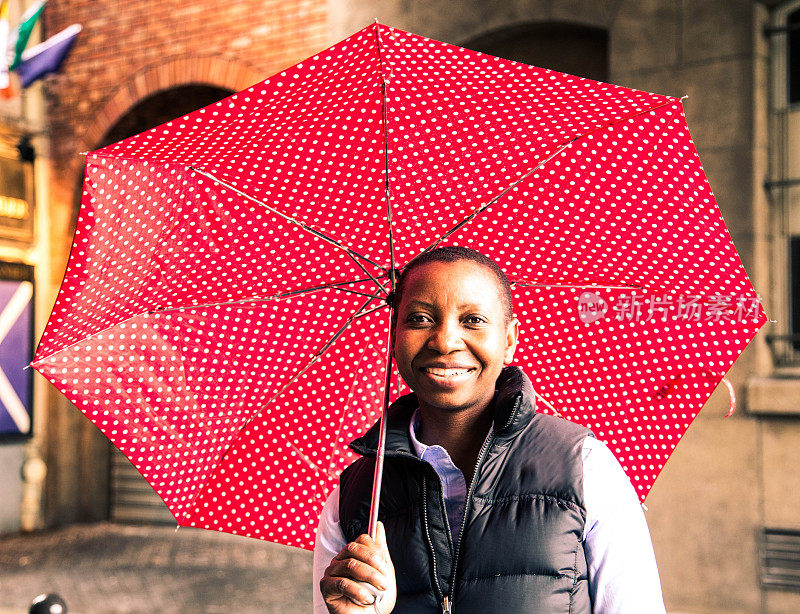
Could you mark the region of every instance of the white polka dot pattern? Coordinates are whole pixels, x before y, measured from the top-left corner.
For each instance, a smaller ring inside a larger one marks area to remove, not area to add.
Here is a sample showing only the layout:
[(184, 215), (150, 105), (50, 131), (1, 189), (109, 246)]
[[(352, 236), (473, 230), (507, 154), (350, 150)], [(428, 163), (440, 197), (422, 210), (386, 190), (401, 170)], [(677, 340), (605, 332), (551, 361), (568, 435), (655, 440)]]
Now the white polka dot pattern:
[(737, 319), (727, 301), (758, 299), (734, 248), (698, 160), (678, 100), (505, 61), (376, 24), (308, 60), (227, 99), (89, 155), (80, 215), (65, 279), (32, 365), (55, 385), (123, 451), (171, 508), (178, 522), (311, 549), (319, 511), (341, 470), (355, 458), (345, 445), (377, 420), (382, 404), (385, 343), (389, 312), (383, 299), (390, 259), (386, 190), (388, 170), (396, 264), (401, 266), (432, 243), (468, 245), (497, 260), (515, 283), (516, 308), (523, 330), (517, 361), (531, 377), (538, 392), (565, 417), (588, 426), (614, 450), (642, 499), (695, 415), (766, 318), (760, 307)]
[[(547, 289), (518, 287), (514, 296), (519, 318), (523, 323), (522, 341), (515, 361), (531, 374), (535, 389), (557, 408), (561, 416), (589, 427), (615, 454), (643, 500), (681, 437), (735, 360), (763, 323), (761, 316), (754, 322), (699, 320), (655, 316), (648, 320), (618, 320), (613, 314), (586, 325), (575, 315), (581, 289), (569, 288)], [(626, 290), (601, 290), (604, 300), (613, 305), (619, 303)], [(646, 305), (650, 297), (661, 297), (661, 292), (638, 291)], [(551, 413), (540, 405), (539, 409)]]

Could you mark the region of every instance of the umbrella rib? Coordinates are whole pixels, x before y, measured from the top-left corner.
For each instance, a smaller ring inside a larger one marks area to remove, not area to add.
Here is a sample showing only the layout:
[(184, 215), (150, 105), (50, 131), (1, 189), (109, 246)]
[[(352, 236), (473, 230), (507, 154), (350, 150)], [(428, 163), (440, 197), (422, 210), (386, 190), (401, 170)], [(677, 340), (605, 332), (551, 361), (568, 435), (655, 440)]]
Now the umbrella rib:
[(571, 284), (549, 283), (535, 283), (523, 281), (518, 281), (510, 280), (510, 286), (553, 288), (590, 288), (613, 289), (626, 289), (633, 288), (645, 290), (643, 286), (636, 284), (609, 285), (587, 284)]
[(366, 292), (362, 292), (358, 291), (345, 289), (341, 288), (337, 288), (336, 290), (343, 292), (361, 296), (369, 297), (373, 299), (380, 300), (386, 298), (380, 295), (373, 295)]
[[(375, 312), (376, 311), (383, 309), (389, 306), (387, 303), (380, 305), (370, 310), (360, 314), (355, 317), (354, 319), (359, 319), (363, 317), (365, 317)], [(375, 297), (378, 298), (382, 298), (380, 297)]]
[(381, 83), (382, 118), (382, 130), (384, 155), (385, 195), (387, 214), (390, 263), (390, 270), (389, 274), (391, 290), (393, 292), (395, 288), (395, 263), (393, 233), (393, 221), (390, 190), (389, 155), (388, 139), (387, 84), (387, 79), (384, 74), (383, 65), (383, 56), (381, 52), (381, 48), (380, 25), (376, 23), (375, 29), (379, 68), (379, 75)]
[(282, 436), (283, 441), (299, 456), (301, 460), (305, 462), (310, 468), (319, 473), (325, 474), (330, 479), (335, 478), (330, 469), (325, 469), (313, 461), (297, 447), (297, 445), (286, 437)]
[(366, 313), (362, 313), (374, 299), (370, 298), (364, 303), (360, 307), (330, 339), (326, 343), (314, 356), (312, 359), (312, 363), (319, 359), (322, 355), (345, 331), (355, 320), (362, 316), (367, 315), (373, 311), (384, 307), (387, 305), (382, 305)]
[(466, 225), (513, 189), (533, 173), (577, 141), (589, 135), (635, 117), (681, 101), (683, 99), (674, 99), (611, 121), (579, 135), (560, 145), (555, 151), (526, 172), (496, 196), (486, 203), (478, 207), (474, 211), (443, 234), (433, 243), (423, 250), (423, 253), (435, 249), (444, 240)]
[(203, 483), (197, 490), (191, 502), (187, 503), (187, 509), (194, 505), (199, 494), (204, 490), (205, 486), (212, 477), (241, 435), (250, 423), (256, 418), (277, 398), (292, 384), (298, 379), (315, 363), (319, 360), (324, 353), (345, 331), (365, 308), (375, 299), (371, 298), (364, 302), (315, 354), (311, 358), (307, 363), (303, 366), (277, 391), (264, 403), (241, 425), (225, 451), (220, 457), (215, 467), (206, 478)]
[[(388, 292), (384, 286), (379, 282), (377, 278), (370, 273), (355, 256), (347, 252), (348, 257), (371, 279), (377, 286), (381, 290), (388, 296)], [(381, 269), (385, 270), (382, 266)]]
[[(348, 254), (353, 259), (357, 258), (364, 261), (377, 268), (386, 271), (385, 267), (382, 266), (325, 233), (269, 205), (265, 202), (246, 193), (227, 182), (217, 177), (212, 174), (193, 166), (188, 166), (189, 169), (208, 178), (245, 198), (261, 205), (271, 212), (277, 215), (315, 236), (331, 244)], [(377, 283), (380, 288), (385, 290), (382, 285), (359, 264), (366, 274), (371, 277), (373, 281)]]
[(547, 162), (559, 154), (568, 147), (573, 142), (571, 141), (560, 146), (549, 156), (530, 169), (510, 185), (489, 201), (477, 208), (465, 218), (449, 229), (432, 244), (422, 251), (425, 252), (435, 249), (444, 240), (456, 232), (462, 227), (470, 222), (476, 217), (508, 193)]
[(330, 289), (353, 294), (369, 297), (373, 299), (382, 299), (382, 296), (343, 288), (339, 286), (369, 281), (368, 277), (350, 281), (338, 282), (284, 292), (264, 297), (254, 297), (227, 301), (213, 302), (167, 308), (158, 308), (150, 310), (146, 313), (150, 315), (158, 313), (162, 313), (237, 304), (258, 303), (271, 301), (310, 293), (321, 290)]
[[(370, 280), (365, 278), (348, 281), (339, 282), (285, 292), (267, 297), (192, 305), (172, 308), (154, 309), (135, 314), (119, 322), (110, 325), (36, 360), (37, 363), (44, 361), (93, 337), (142, 315), (153, 315), (157, 313), (166, 313), (176, 311), (235, 304), (242, 304), (254, 302), (265, 302), (312, 292), (328, 288), (359, 295), (368, 296), (372, 300), (384, 298), (383, 297), (341, 288), (337, 286), (366, 282)], [(357, 316), (356, 319), (374, 311), (375, 309)]]
[(543, 396), (536, 390), (534, 390), (535, 397), (540, 400), (556, 415), (563, 418), (562, 414)]
[(121, 324), (127, 323), (131, 320), (145, 314), (137, 313), (113, 324), (109, 325), (98, 331), (87, 335), (76, 341), (54, 351), (53, 351), (47, 355), (32, 361), (29, 366), (37, 367), (33, 363), (39, 363), (48, 360), (58, 354), (86, 341), (94, 336), (99, 335)]

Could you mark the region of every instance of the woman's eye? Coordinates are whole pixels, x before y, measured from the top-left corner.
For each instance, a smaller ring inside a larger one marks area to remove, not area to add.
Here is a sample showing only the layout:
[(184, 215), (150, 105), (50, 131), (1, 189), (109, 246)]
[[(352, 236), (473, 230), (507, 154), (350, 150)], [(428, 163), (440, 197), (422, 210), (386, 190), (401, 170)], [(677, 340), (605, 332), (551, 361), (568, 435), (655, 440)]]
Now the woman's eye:
[(412, 323), (419, 323), (426, 322), (430, 321), (429, 317), (423, 314), (412, 314), (407, 318), (407, 322)]
[(482, 317), (478, 316), (467, 316), (465, 319), (465, 323), (470, 324), (481, 324), (485, 323), (485, 321)]

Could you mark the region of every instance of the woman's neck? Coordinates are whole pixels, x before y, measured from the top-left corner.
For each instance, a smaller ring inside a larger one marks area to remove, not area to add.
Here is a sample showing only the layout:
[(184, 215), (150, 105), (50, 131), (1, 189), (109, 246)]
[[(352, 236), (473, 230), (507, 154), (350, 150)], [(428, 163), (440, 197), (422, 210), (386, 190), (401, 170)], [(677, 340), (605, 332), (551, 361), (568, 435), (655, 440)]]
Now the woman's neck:
[(454, 464), (460, 469), (468, 484), (471, 479), (478, 455), (492, 424), (493, 418), (492, 403), (489, 403), (483, 410), (456, 412), (420, 405), (420, 423), (416, 433), (417, 440), (426, 445), (440, 445), (447, 451)]

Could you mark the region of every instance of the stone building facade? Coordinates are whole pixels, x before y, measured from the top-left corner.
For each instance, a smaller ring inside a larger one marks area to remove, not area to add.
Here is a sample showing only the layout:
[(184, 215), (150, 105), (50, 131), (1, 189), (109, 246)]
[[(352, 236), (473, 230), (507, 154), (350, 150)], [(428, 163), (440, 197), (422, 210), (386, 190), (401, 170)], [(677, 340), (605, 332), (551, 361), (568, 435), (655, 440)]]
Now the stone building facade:
[[(31, 417), (31, 404), (35, 402), (41, 407), (47, 402), (33, 394), (32, 386), (42, 387), (41, 383), (23, 371), (18, 359), (31, 351), (31, 343), (25, 343), (26, 347), (18, 349), (19, 338), (8, 332), (18, 327), (29, 328), (32, 322), (24, 323), (31, 313), (42, 314), (49, 310), (52, 303), (50, 292), (40, 290), (48, 277), (46, 267), (48, 244), (43, 228), (47, 226), (47, 204), (49, 200), (48, 143), (45, 127), (42, 88), (38, 83), (23, 91), (15, 81), (10, 89), (0, 95), (0, 289), (0, 320), (0, 370), (4, 383), (0, 396), (5, 419), (0, 422), (0, 533), (17, 530), (21, 527), (21, 503), (24, 498), (22, 472), (39, 486), (29, 491), (28, 501), (38, 508), (42, 465), (30, 436), (38, 433), (37, 412)], [(29, 296), (21, 310), (14, 310), (7, 290), (15, 286), (22, 291), (26, 285)], [(9, 19), (15, 24), (25, 10), (25, 0), (9, 0)], [(38, 458), (33, 463), (26, 463), (28, 456)], [(6, 413), (5, 408), (10, 406), (16, 409)]]
[[(349, 35), (375, 20), (433, 38), (516, 59), (671, 96), (684, 96), (689, 127), (735, 245), (773, 323), (768, 324), (729, 373), (739, 400), (739, 411), (725, 420), (729, 397), (723, 387), (715, 393), (679, 445), (647, 499), (648, 515), (669, 612), (698, 613), (800, 612), (800, 581), (773, 582), (765, 571), (765, 529), (783, 530), (791, 547), (800, 522), (800, 378), (791, 361), (778, 360), (777, 349), (792, 331), (785, 228), (781, 225), (791, 201), (792, 141), (783, 138), (788, 115), (776, 106), (776, 76), (786, 44), (788, 18), (797, 2), (738, 0), (517, 0), (502, 2), (471, 0), (320, 0), (213, 2), (77, 0), (51, 1), (44, 15), (47, 35), (77, 21), (85, 30), (62, 72), (45, 83), (46, 123), (51, 155), (41, 163), (48, 169), (39, 241), (47, 248), (38, 262), (41, 300), (38, 322), (40, 332), (67, 261), (78, 201), (84, 152), (155, 125), (245, 87)], [(65, 399), (38, 381), (36, 400), (38, 430), (30, 446), (39, 451), (47, 467), (40, 526), (109, 517), (112, 455), (104, 439)]]

